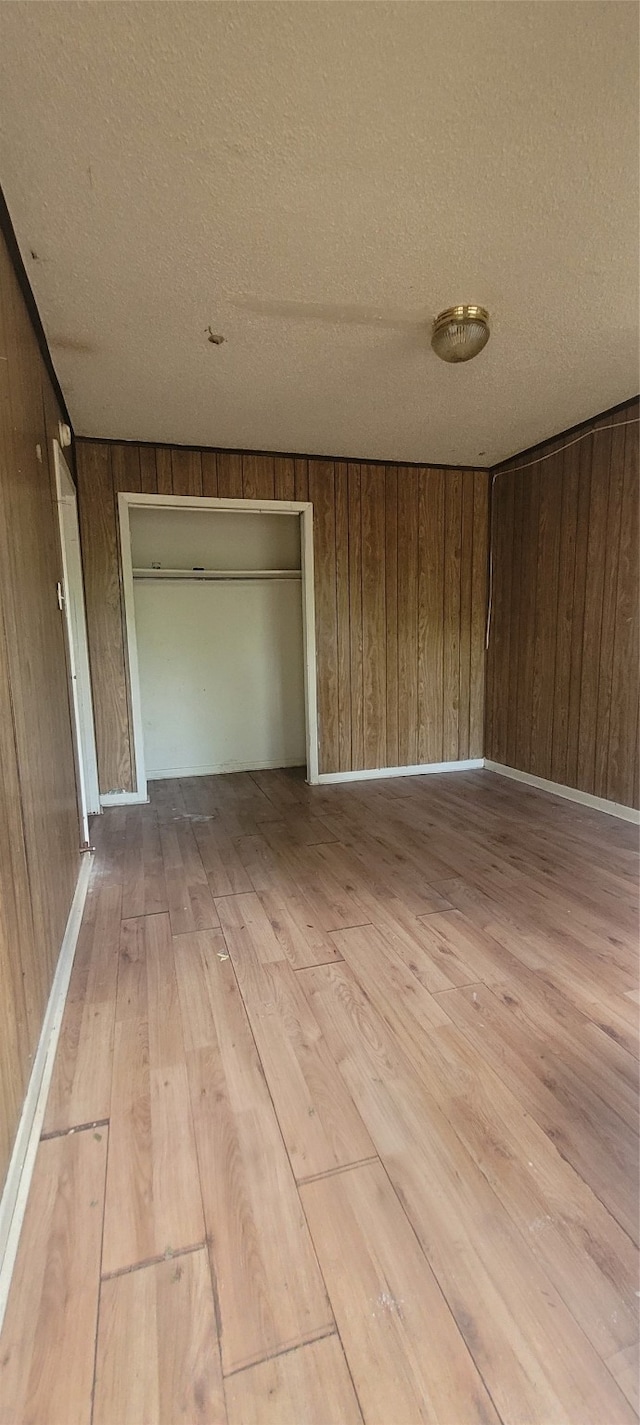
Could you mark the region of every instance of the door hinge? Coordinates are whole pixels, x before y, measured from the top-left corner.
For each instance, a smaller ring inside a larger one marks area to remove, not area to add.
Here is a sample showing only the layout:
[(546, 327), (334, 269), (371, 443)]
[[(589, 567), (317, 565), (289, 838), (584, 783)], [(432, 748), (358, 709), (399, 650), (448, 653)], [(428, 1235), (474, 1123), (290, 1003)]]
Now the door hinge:
[(57, 593), (57, 598), (59, 610), (62, 611), (64, 607), (65, 600), (64, 587), (62, 581), (57, 581), (56, 589)]

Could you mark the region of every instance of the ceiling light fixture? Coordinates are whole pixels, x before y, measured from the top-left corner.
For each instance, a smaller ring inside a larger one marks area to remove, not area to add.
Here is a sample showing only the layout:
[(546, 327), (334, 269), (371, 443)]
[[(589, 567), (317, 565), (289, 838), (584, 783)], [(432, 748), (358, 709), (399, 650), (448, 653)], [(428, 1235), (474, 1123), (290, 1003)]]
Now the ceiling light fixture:
[(434, 320), (431, 344), (437, 355), (446, 362), (453, 363), (468, 361), (478, 354), (484, 347), (489, 339), (490, 333), (488, 311), (483, 307), (476, 305), (458, 305), (442, 311)]

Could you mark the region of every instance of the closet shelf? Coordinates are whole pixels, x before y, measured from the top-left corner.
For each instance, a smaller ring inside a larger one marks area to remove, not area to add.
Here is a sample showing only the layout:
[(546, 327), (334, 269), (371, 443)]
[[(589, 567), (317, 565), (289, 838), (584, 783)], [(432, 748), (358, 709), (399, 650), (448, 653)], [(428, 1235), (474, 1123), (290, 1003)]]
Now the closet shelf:
[(249, 580), (301, 580), (301, 569), (255, 569), (243, 570), (229, 569), (223, 570), (199, 569), (133, 568), (133, 579), (212, 581)]

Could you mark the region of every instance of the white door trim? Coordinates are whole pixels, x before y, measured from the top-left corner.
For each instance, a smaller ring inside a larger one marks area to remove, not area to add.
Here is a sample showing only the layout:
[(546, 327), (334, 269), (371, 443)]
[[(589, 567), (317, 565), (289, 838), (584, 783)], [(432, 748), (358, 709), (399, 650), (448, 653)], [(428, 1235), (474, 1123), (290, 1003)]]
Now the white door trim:
[[(88, 815), (101, 812), (87, 633), (76, 489), (59, 442), (54, 438), (53, 443), (56, 490), (63, 573), (64, 612), (67, 635), (78, 772), (80, 784), (79, 791), (85, 842), (89, 842)], [(71, 536), (65, 526), (65, 515), (70, 516)]]
[(370, 769), (361, 769), (320, 774), (318, 780), (320, 784), (333, 784), (369, 780), (447, 773), (481, 769), (484, 765), (483, 758), (450, 761), (428, 764), (417, 764)]
[(123, 595), (135, 772), (133, 792), (113, 792), (101, 798), (102, 806), (148, 801), (135, 615), (133, 569), (131, 547), (130, 510), (136, 507), (202, 511), (207, 510), (223, 510), (243, 513), (286, 514), (301, 519), (302, 605), (306, 742), (307, 752), (307, 781), (312, 785), (318, 783), (318, 745), (313, 538), (313, 506), (311, 502), (237, 499), (210, 497), (145, 494), (122, 492), (118, 494), (118, 508)]

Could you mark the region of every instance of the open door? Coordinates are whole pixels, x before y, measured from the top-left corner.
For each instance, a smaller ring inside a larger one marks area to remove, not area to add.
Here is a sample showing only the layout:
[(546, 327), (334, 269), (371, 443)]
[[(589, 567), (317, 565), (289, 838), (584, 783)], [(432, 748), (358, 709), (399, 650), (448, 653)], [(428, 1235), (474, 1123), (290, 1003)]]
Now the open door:
[(80, 814), (84, 841), (89, 844), (88, 816), (101, 811), (99, 791), (83, 585), (76, 489), (58, 441), (53, 439), (56, 485), (63, 568), (62, 604), (65, 617), (71, 686)]

